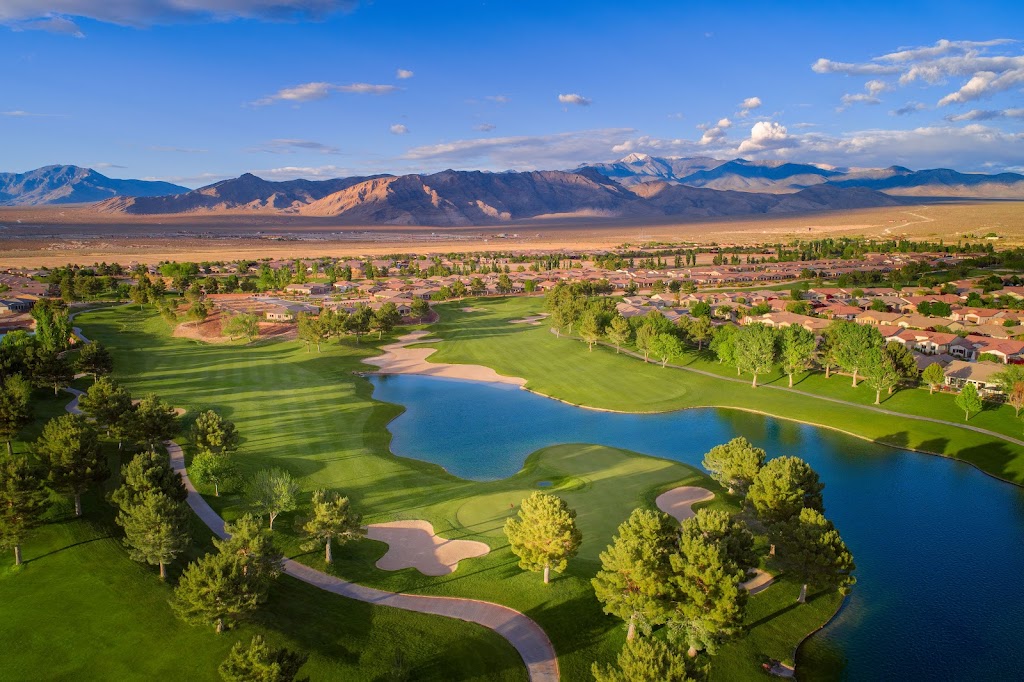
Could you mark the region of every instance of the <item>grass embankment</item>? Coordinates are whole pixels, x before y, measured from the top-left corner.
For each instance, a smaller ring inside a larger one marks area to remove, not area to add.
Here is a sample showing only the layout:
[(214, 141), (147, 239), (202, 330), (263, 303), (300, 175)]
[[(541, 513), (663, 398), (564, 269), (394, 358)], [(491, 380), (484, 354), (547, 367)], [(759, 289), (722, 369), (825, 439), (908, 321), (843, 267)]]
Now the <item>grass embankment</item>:
[[(488, 557), (467, 561), (451, 576), (428, 578), (411, 569), (388, 574), (372, 566), (386, 548), (372, 540), (351, 544), (336, 552), (332, 573), (385, 589), (470, 597), (503, 603), (527, 613), (545, 628), (558, 650), (565, 680), (587, 680), (591, 661), (611, 661), (624, 640), (622, 624), (602, 614), (588, 581), (598, 568), (597, 554), (610, 540), (615, 528), (637, 505), (650, 504), (659, 492), (677, 485), (702, 485), (720, 493), (714, 505), (732, 505), (709, 478), (681, 464), (598, 446), (561, 445), (532, 454), (522, 472), (506, 480), (482, 483), (460, 480), (431, 464), (396, 457), (389, 452), (386, 425), (401, 409), (371, 400), (372, 384), (352, 372), (368, 369), (359, 361), (375, 351), (376, 341), (357, 346), (349, 339), (324, 345), (324, 353), (306, 352), (300, 344), (285, 342), (211, 346), (171, 337), (163, 321), (150, 310), (123, 308), (89, 313), (78, 320), (88, 336), (104, 342), (116, 356), (117, 378), (138, 394), (152, 391), (193, 413), (211, 407), (236, 423), (244, 437), (240, 462), (246, 471), (277, 465), (300, 477), (305, 493), (322, 486), (348, 493), (368, 522), (408, 518), (425, 518), (444, 536), (484, 540), (494, 549)], [(499, 529), (509, 508), (545, 479), (577, 509), (586, 539), (581, 558), (546, 588), (538, 575), (520, 571)], [(788, 658), (794, 643), (829, 617), (839, 603), (836, 595), (822, 596), (806, 607), (790, 608), (795, 589), (784, 582), (751, 599), (751, 634), (716, 660), (716, 679), (741, 679), (760, 676), (757, 654)], [(375, 609), (341, 599), (337, 602), (344, 617), (323, 616), (319, 608), (295, 609), (305, 621), (297, 625), (277, 612), (286, 605), (276, 599), (263, 612), (282, 636), (304, 626), (343, 641), (336, 622), (345, 619), (361, 633), (338, 666), (387, 658), (388, 647), (407, 647), (395, 638), (409, 614)], [(522, 675), (522, 669), (506, 670), (510, 648), (461, 623), (437, 618), (429, 620), (437, 648), (460, 656), (465, 642), (477, 652), (459, 667), (451, 665), (448, 655), (436, 654), (430, 664), (419, 660), (415, 676), (444, 670), (450, 679), (469, 679), (478, 668)], [(293, 524), (296, 514), (284, 514), (274, 530), (288, 554), (323, 569), (320, 552), (302, 552)], [(207, 497), (229, 520), (243, 511), (237, 496)], [(147, 640), (115, 655), (128, 656), (166, 643)], [(143, 629), (146, 617), (122, 612), (121, 617)], [(335, 598), (313, 594), (308, 599), (328, 604)], [(326, 667), (333, 660), (327, 646), (320, 653)], [(115, 543), (121, 562), (135, 568)], [(311, 649), (310, 643), (298, 641), (296, 648)], [(153, 581), (147, 589), (166, 590)]]
[[(613, 410), (657, 412), (695, 407), (725, 407), (749, 410), (835, 429), (884, 444), (954, 457), (974, 464), (982, 470), (1013, 483), (1024, 484), (1024, 448), (995, 437), (952, 426), (887, 415), (855, 407), (827, 403), (793, 391), (765, 389), (659, 366), (599, 346), (589, 353), (585, 344), (549, 333), (547, 325), (512, 324), (508, 321), (540, 312), (543, 302), (536, 298), (485, 299), (474, 304), (480, 311), (467, 314), (455, 306), (444, 307), (443, 321), (433, 328), (442, 339), (430, 361), (488, 365), (502, 374), (526, 378), (528, 389), (576, 404)], [(959, 422), (964, 417), (950, 394), (929, 395), (927, 389), (905, 389), (885, 398), (880, 406), (891, 411)], [(849, 376), (835, 376), (826, 380), (823, 374), (813, 372), (799, 375), (794, 389), (864, 405), (873, 404), (875, 392), (865, 384), (853, 389)], [(1021, 424), (1011, 407), (991, 405), (967, 423), (1016, 438), (1022, 438)], [(735, 370), (721, 365), (707, 352), (700, 354), (694, 348), (672, 363), (735, 378)], [(758, 379), (761, 385), (785, 386), (789, 380), (777, 372)]]

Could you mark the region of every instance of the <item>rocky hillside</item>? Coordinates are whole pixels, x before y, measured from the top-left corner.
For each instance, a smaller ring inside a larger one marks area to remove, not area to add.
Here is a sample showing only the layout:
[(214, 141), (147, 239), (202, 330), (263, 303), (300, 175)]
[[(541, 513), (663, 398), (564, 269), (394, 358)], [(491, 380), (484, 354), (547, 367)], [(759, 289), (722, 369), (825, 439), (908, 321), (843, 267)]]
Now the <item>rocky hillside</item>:
[(139, 197), (158, 196), (188, 191), (187, 188), (164, 182), (109, 178), (91, 169), (67, 165), (54, 165), (40, 168), (24, 173), (0, 173), (0, 206), (34, 206), (52, 204), (91, 203), (118, 196)]

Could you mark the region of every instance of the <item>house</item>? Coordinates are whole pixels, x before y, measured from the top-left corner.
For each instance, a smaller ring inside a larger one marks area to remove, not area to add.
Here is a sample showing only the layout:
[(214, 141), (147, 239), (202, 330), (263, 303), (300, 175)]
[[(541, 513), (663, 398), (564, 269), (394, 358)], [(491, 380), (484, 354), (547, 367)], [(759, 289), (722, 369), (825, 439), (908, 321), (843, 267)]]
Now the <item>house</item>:
[(1012, 362), (1019, 362), (1024, 360), (1024, 342), (1007, 339), (997, 339), (975, 335), (970, 335), (965, 339), (973, 346), (976, 357), (986, 354), (994, 356), (1004, 364)]
[(32, 308), (34, 304), (34, 300), (25, 298), (14, 297), (0, 299), (0, 315), (15, 314), (29, 312)]
[(984, 396), (1000, 392), (998, 384), (994, 379), (995, 375), (1001, 372), (1004, 368), (998, 364), (985, 362), (979, 363), (972, 363), (954, 359), (945, 369), (945, 385), (958, 390), (968, 383), (974, 384), (978, 389), (980, 394)]
[(294, 283), (286, 286), (283, 290), (287, 293), (295, 295), (322, 295), (328, 293), (328, 288), (325, 284), (311, 283), (306, 283), (302, 284)]

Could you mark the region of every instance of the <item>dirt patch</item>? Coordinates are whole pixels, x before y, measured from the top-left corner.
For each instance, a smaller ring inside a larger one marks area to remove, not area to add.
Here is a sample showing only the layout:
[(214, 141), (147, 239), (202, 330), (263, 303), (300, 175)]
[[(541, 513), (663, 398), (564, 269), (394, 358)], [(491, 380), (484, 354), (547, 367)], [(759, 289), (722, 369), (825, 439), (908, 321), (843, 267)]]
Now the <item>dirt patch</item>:
[[(194, 322), (183, 322), (175, 328), (172, 335), (178, 338), (186, 338), (199, 340), (209, 343), (223, 343), (229, 341), (228, 337), (222, 335), (222, 327), (224, 320), (224, 315), (218, 311), (212, 311), (204, 321), (198, 324)], [(179, 316), (184, 316), (187, 308), (177, 310)]]
[(693, 486), (681, 486), (668, 491), (658, 496), (655, 501), (658, 508), (672, 516), (681, 522), (696, 515), (691, 505), (714, 499), (714, 493), (704, 488)]
[(761, 569), (751, 569), (748, 573), (751, 577), (739, 585), (751, 595), (759, 593), (771, 585), (774, 581), (774, 576)]
[(502, 376), (490, 368), (478, 365), (437, 363), (428, 362), (426, 358), (436, 351), (431, 348), (411, 348), (407, 346), (428, 340), (430, 332), (421, 330), (402, 336), (394, 343), (382, 347), (383, 355), (364, 359), (363, 362), (376, 366), (380, 374), (413, 374), (498, 383), (507, 383), (522, 386), (527, 382), (523, 378)]
[(387, 543), (389, 547), (388, 552), (375, 564), (379, 569), (391, 571), (413, 568), (428, 576), (447, 575), (457, 570), (459, 562), (464, 559), (480, 557), (489, 553), (490, 547), (483, 542), (447, 539), (437, 536), (429, 522), (421, 520), (410, 520), (368, 525), (367, 538)]

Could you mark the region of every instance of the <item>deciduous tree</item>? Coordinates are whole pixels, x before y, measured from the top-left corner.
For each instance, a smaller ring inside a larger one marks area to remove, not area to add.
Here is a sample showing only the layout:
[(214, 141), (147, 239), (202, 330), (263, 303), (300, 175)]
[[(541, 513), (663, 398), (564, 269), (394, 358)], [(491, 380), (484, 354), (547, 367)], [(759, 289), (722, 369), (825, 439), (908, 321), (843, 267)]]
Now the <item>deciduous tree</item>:
[(956, 405), (961, 409), (965, 411), (965, 421), (968, 421), (972, 412), (977, 412), (981, 410), (983, 404), (975, 384), (971, 383), (966, 383), (961, 389), (955, 400)]
[(275, 520), (280, 513), (294, 510), (297, 506), (299, 488), (298, 484), (289, 473), (278, 468), (259, 470), (248, 480), (245, 486), (245, 496), (250, 506), (256, 514), (269, 516), (269, 528), (272, 529)]
[(805, 371), (813, 365), (817, 345), (817, 341), (813, 333), (799, 325), (791, 324), (783, 330), (780, 336), (780, 354), (782, 362), (783, 371), (788, 375), (789, 387), (793, 386), (794, 374)]
[(373, 314), (372, 327), (378, 331), (380, 339), (384, 333), (391, 333), (395, 327), (400, 323), (401, 317), (394, 302), (386, 302)]
[(219, 492), (222, 487), (226, 488), (234, 485), (239, 477), (239, 471), (232, 454), (216, 454), (207, 450), (200, 450), (193, 458), (189, 468), (190, 479), (203, 485), (213, 485), (215, 490), (215, 496), (219, 496)]
[(580, 337), (588, 346), (588, 350), (592, 352), (593, 347), (600, 339), (603, 333), (601, 322), (597, 313), (592, 310), (588, 310), (583, 315), (580, 321), (579, 328)]
[(620, 315), (616, 315), (611, 321), (605, 332), (608, 339), (616, 348), (616, 353), (619, 353), (622, 346), (628, 343), (632, 336), (632, 330), (627, 319)]
[(698, 353), (702, 350), (703, 345), (711, 339), (715, 328), (708, 316), (693, 317), (686, 330), (690, 339), (698, 344)]
[(736, 354), (738, 338), (741, 330), (733, 324), (726, 324), (716, 328), (713, 334), (710, 344), (710, 348), (716, 355), (720, 364), (724, 364), (737, 367), (737, 375), (741, 374), (736, 359)]
[(938, 363), (934, 363), (926, 367), (922, 374), (922, 378), (929, 386), (930, 395), (936, 389), (941, 387), (945, 381), (945, 375), (942, 366)]
[(655, 357), (660, 359), (663, 369), (670, 358), (680, 356), (684, 350), (682, 343), (676, 335), (671, 333), (663, 332), (656, 335), (653, 340), (651, 346), (651, 352)]
[(776, 331), (772, 328), (759, 323), (753, 323), (742, 328), (737, 339), (735, 359), (738, 370), (753, 374), (752, 387), (756, 388), (758, 375), (765, 374), (771, 371), (775, 364), (777, 356), (777, 338)]
[(30, 384), (19, 374), (14, 374), (3, 379), (0, 385), (0, 437), (6, 441), (8, 455), (13, 455), (12, 441), (31, 420), (32, 414), (30, 399), (32, 389)]
[(576, 524), (576, 514), (560, 497), (535, 491), (530, 497), (523, 500), (517, 516), (506, 520), (504, 530), (513, 551), (520, 559), (519, 564), (522, 569), (533, 571), (543, 570), (545, 584), (549, 583), (551, 568), (560, 573), (566, 568), (568, 560), (576, 556), (582, 541), (582, 535)]
[(1020, 365), (1008, 365), (1006, 369), (994, 375), (993, 377), (1006, 397), (1009, 404), (1015, 408), (1015, 415), (1019, 417), (1021, 409), (1024, 408), (1024, 366)]

